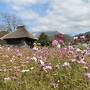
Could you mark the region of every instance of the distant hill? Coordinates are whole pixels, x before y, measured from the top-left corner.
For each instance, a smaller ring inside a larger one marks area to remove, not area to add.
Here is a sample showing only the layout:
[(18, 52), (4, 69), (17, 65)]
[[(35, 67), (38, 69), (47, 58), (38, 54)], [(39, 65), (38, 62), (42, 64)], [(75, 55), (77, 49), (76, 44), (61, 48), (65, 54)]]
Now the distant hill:
[(87, 32), (83, 33), (81, 33), (74, 36), (76, 36), (85, 35), (83, 36), (90, 35), (90, 31)]
[(87, 32), (83, 34), (88, 35), (86, 34), (90, 35), (90, 31)]
[[(52, 36), (53, 36), (59, 33), (58, 31), (48, 31), (44, 32), (44, 33), (51, 37)], [(34, 32), (33, 34), (38, 37), (42, 32)]]

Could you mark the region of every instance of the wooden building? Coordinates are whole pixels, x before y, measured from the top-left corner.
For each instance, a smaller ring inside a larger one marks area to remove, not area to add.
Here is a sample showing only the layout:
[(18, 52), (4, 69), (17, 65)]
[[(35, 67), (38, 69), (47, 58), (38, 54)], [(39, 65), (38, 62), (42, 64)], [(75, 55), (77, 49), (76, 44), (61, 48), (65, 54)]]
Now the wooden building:
[(31, 47), (33, 47), (34, 40), (35, 41), (38, 39), (29, 32), (25, 29), (25, 26), (19, 26), (15, 29), (17, 30), (13, 32), (9, 32), (11, 33), (4, 35), (6, 36), (1, 37), (1, 40), (4, 40), (8, 43), (6, 44), (13, 45), (19, 45), (17, 46), (27, 45)]

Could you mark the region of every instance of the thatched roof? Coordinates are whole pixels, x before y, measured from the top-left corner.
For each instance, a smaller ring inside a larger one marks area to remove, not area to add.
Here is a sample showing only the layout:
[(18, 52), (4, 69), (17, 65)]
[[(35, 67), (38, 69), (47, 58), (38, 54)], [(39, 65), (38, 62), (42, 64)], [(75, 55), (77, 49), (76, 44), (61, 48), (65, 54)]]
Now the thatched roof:
[(10, 33), (5, 35), (6, 36), (1, 37), (2, 40), (7, 39), (22, 38), (26, 38), (25, 37), (37, 40), (37, 38), (27, 31), (24, 26), (18, 26), (16, 29), (16, 31)]
[(4, 31), (0, 31), (0, 38), (4, 36), (10, 32)]

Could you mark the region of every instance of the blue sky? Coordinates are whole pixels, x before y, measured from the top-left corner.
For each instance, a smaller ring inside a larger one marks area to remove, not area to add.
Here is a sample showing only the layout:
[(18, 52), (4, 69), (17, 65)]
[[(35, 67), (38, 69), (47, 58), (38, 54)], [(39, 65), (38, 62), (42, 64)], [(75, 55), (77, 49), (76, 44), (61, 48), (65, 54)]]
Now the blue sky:
[(88, 31), (90, 31), (90, 0), (0, 0), (0, 10), (1, 14), (3, 12), (8, 14), (12, 14), (16, 16), (17, 16), (17, 18), (21, 19), (25, 25), (26, 25), (29, 30), (30, 31), (34, 32), (41, 31), (54, 31), (56, 30), (63, 33), (72, 34), (80, 33)]

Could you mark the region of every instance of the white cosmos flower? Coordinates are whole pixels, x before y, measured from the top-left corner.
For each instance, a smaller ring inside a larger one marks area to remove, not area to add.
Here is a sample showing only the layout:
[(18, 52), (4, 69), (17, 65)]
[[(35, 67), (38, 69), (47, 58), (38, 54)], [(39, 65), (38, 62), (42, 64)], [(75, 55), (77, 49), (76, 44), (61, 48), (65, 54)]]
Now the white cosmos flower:
[(66, 67), (70, 67), (70, 63), (68, 62), (63, 62), (65, 63), (61, 66)]
[(23, 73), (28, 72), (29, 72), (29, 69), (25, 70), (20, 71)]
[(41, 60), (40, 59), (40, 64), (43, 66), (46, 64)]
[(34, 47), (33, 50), (37, 51), (39, 49), (36, 47)]
[(4, 69), (0, 69), (0, 72), (4, 71), (2, 70)]
[(13, 62), (12, 58), (10, 61), (11, 62)]
[(10, 50), (10, 47), (6, 48), (9, 50)]
[(0, 48), (1, 49), (2, 49), (1, 45)]
[(37, 62), (37, 58), (36, 57), (32, 57), (32, 61), (33, 59), (36, 63)]
[(12, 79), (9, 77), (5, 78), (4, 77), (4, 81), (8, 81)]
[(32, 70), (35, 68), (33, 67), (29, 68)]
[(88, 69), (90, 67), (86, 66), (83, 66), (84, 69)]
[(77, 60), (75, 59), (71, 59), (72, 62), (75, 62)]
[(78, 47), (76, 50), (77, 52), (81, 52), (82, 50), (81, 51)]

